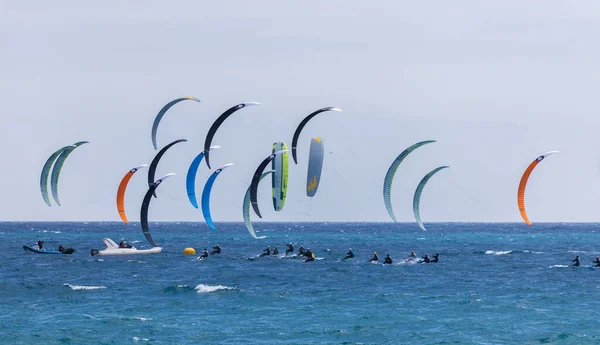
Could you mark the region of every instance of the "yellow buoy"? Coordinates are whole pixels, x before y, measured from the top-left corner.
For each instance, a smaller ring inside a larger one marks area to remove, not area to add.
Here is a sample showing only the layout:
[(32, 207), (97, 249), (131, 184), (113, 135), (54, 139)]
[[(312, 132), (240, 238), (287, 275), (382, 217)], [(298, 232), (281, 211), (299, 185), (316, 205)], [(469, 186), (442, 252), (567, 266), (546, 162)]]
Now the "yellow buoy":
[(195, 255), (195, 249), (193, 248), (189, 248), (189, 247), (184, 249), (184, 255)]

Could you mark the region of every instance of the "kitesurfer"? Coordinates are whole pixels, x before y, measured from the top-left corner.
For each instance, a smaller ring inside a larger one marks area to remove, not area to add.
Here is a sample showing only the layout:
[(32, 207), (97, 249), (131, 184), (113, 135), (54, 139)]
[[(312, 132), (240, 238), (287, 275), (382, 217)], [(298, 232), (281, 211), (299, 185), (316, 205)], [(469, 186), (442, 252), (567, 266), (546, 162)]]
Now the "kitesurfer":
[(65, 249), (64, 248), (62, 244), (59, 244), (58, 251), (62, 253), (63, 253)]
[(287, 248), (285, 253), (286, 257), (289, 253), (293, 253), (294, 249), (293, 245), (291, 242), (286, 244)]
[(303, 262), (308, 262), (313, 261), (315, 260), (315, 256), (310, 249), (311, 248), (307, 248), (305, 252), (304, 251), (304, 256), (309, 257)]
[(372, 262), (378, 262), (378, 258), (379, 259), (377, 254), (378, 253), (374, 252), (373, 251), (374, 255), (369, 261)]
[(272, 255), (278, 255), (279, 253), (277, 248), (274, 248)]
[(348, 252), (347, 252), (345, 257), (342, 259), (345, 260), (351, 258), (355, 257), (354, 256), (354, 254), (351, 247)]
[(428, 254), (425, 254), (423, 258), (422, 256), (422, 261), (420, 262), (425, 263), (430, 263), (431, 261), (430, 256), (429, 258)]
[(596, 260), (592, 262), (595, 264), (594, 267), (600, 267), (600, 257), (598, 256), (596, 256)]
[(384, 261), (384, 264), (392, 264), (393, 261), (390, 255), (388, 254), (387, 254)]
[(204, 248), (203, 253), (200, 257), (201, 258), (207, 258), (209, 255), (209, 253), (206, 248)]
[(214, 250), (210, 253), (211, 255), (216, 254), (220, 254), (221, 252), (221, 248), (218, 244), (214, 247), (213, 248)]
[(271, 249), (269, 245), (260, 256), (260, 257), (267, 256), (271, 255)]
[(299, 256), (305, 256), (306, 252), (306, 250), (302, 247), (304, 246), (300, 246), (299, 249)]
[(413, 249), (411, 252), (411, 253), (408, 258), (405, 259), (405, 262), (407, 262), (417, 259), (417, 256)]
[(43, 250), (43, 245), (44, 241), (42, 240), (38, 240), (37, 242), (38, 248), (39, 250)]
[(580, 261), (579, 256), (575, 256), (577, 257), (573, 260), (570, 261), (574, 262), (573, 266), (577, 267), (580, 266)]
[(433, 256), (430, 262), (433, 263), (437, 263), (439, 260), (439, 254), (437, 253), (434, 255)]

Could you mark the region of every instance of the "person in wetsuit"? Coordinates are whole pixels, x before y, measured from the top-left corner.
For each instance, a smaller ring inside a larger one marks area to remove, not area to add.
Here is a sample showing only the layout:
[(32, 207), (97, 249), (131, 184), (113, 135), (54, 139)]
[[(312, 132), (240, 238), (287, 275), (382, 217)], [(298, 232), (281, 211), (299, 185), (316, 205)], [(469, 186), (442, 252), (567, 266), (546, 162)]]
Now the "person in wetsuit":
[(577, 267), (580, 266), (580, 261), (579, 256), (575, 256), (577, 257), (573, 260), (570, 261), (574, 262), (573, 266)]
[(44, 241), (42, 240), (38, 240), (37, 242), (38, 248), (39, 250), (43, 250), (43, 245)]
[(304, 256), (306, 252), (306, 250), (302, 247), (304, 246), (300, 246), (299, 249), (299, 256)]
[(289, 253), (293, 253), (294, 249), (293, 245), (291, 242), (286, 244), (287, 248), (285, 253), (286, 257)]
[(593, 264), (595, 264), (594, 267), (600, 267), (600, 257), (598, 256), (597, 255), (595, 261), (593, 261)]
[(273, 255), (278, 255), (279, 253), (277, 248), (275, 248), (272, 254)]
[(311, 248), (307, 248), (305, 252), (304, 251), (304, 256), (309, 257), (303, 262), (308, 262), (313, 261), (315, 260), (315, 256), (310, 249)]
[(384, 261), (384, 264), (392, 264), (393, 261), (390, 255), (388, 254), (387, 254)]
[(355, 257), (354, 256), (354, 254), (351, 247), (348, 252), (347, 252), (345, 257), (341, 260), (345, 260), (351, 258)]
[(413, 249), (411, 252), (411, 253), (408, 258), (405, 259), (405, 262), (407, 262), (411, 261), (418, 258), (417, 257), (417, 256)]
[(211, 255), (216, 254), (220, 254), (221, 252), (221, 247), (217, 244), (214, 248), (213, 246), (213, 251), (210, 253)]
[(271, 255), (271, 249), (269, 245), (260, 256), (260, 257), (267, 256)]
[(432, 260), (429, 262), (433, 263), (437, 263), (439, 260), (439, 255), (437, 252), (434, 256), (433, 254)]
[(428, 254), (425, 254), (423, 258), (422, 256), (422, 262), (425, 263), (430, 263), (431, 261), (430, 256), (429, 258)]
[(131, 248), (133, 247), (129, 244), (128, 244), (123, 240), (121, 240), (119, 244), (119, 248)]
[(62, 244), (59, 244), (58, 251), (62, 253), (64, 252), (64, 248)]
[(205, 247), (202, 254), (200, 257), (201, 258), (207, 258), (209, 255), (209, 253)]
[(374, 256), (368, 261), (371, 262), (378, 262), (378, 258), (379, 259), (377, 254), (378, 253), (374, 252)]

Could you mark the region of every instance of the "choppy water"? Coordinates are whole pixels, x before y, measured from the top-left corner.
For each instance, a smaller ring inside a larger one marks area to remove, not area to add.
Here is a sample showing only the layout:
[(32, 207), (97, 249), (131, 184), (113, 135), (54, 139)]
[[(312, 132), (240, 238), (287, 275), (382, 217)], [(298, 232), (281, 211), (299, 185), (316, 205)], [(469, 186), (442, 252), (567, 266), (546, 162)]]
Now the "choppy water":
[[(0, 343), (5, 344), (255, 344), (566, 344), (600, 344), (598, 321), (600, 314), (600, 269), (593, 269), (591, 262), (600, 253), (598, 224), (536, 224), (532, 227), (516, 224), (428, 224), (428, 232), (422, 232), (413, 224), (319, 223), (301, 224), (255, 224), (265, 239), (255, 240), (238, 223), (218, 224), (218, 231), (211, 231), (202, 223), (163, 223), (151, 225), (155, 241), (165, 249), (162, 254), (118, 257), (90, 257), (90, 248), (103, 249), (102, 237), (127, 238), (140, 248), (148, 247), (137, 224), (101, 223), (0, 223), (0, 263)], [(277, 246), (283, 254), (287, 240), (310, 248), (321, 260), (304, 264), (300, 259), (271, 257), (248, 260), (268, 245)], [(63, 256), (26, 254), (21, 245), (31, 245), (42, 238), (46, 247), (56, 248), (59, 243), (78, 249), (76, 254)], [(224, 253), (201, 261), (181, 255), (185, 247), (207, 248), (219, 243)], [(419, 255), (440, 253), (440, 264), (401, 264), (412, 249)], [(388, 251), (396, 261), (394, 265), (375, 265), (367, 262), (375, 249), (383, 257)], [(357, 257), (343, 262), (339, 260), (351, 246)], [(577, 254), (582, 259), (582, 268), (567, 267)]]

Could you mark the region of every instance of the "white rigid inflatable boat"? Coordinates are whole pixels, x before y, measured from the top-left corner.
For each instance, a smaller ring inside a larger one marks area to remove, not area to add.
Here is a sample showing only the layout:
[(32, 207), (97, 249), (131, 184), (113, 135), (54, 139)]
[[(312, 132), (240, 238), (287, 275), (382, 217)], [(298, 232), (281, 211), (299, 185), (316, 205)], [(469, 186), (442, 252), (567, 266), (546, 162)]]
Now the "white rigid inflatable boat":
[(162, 252), (162, 247), (155, 247), (148, 249), (136, 249), (135, 247), (127, 248), (120, 248), (112, 239), (108, 238), (104, 238), (104, 243), (106, 244), (107, 248), (103, 250), (91, 249), (91, 255), (94, 256), (96, 255), (103, 256), (132, 255), (143, 254), (154, 254)]

